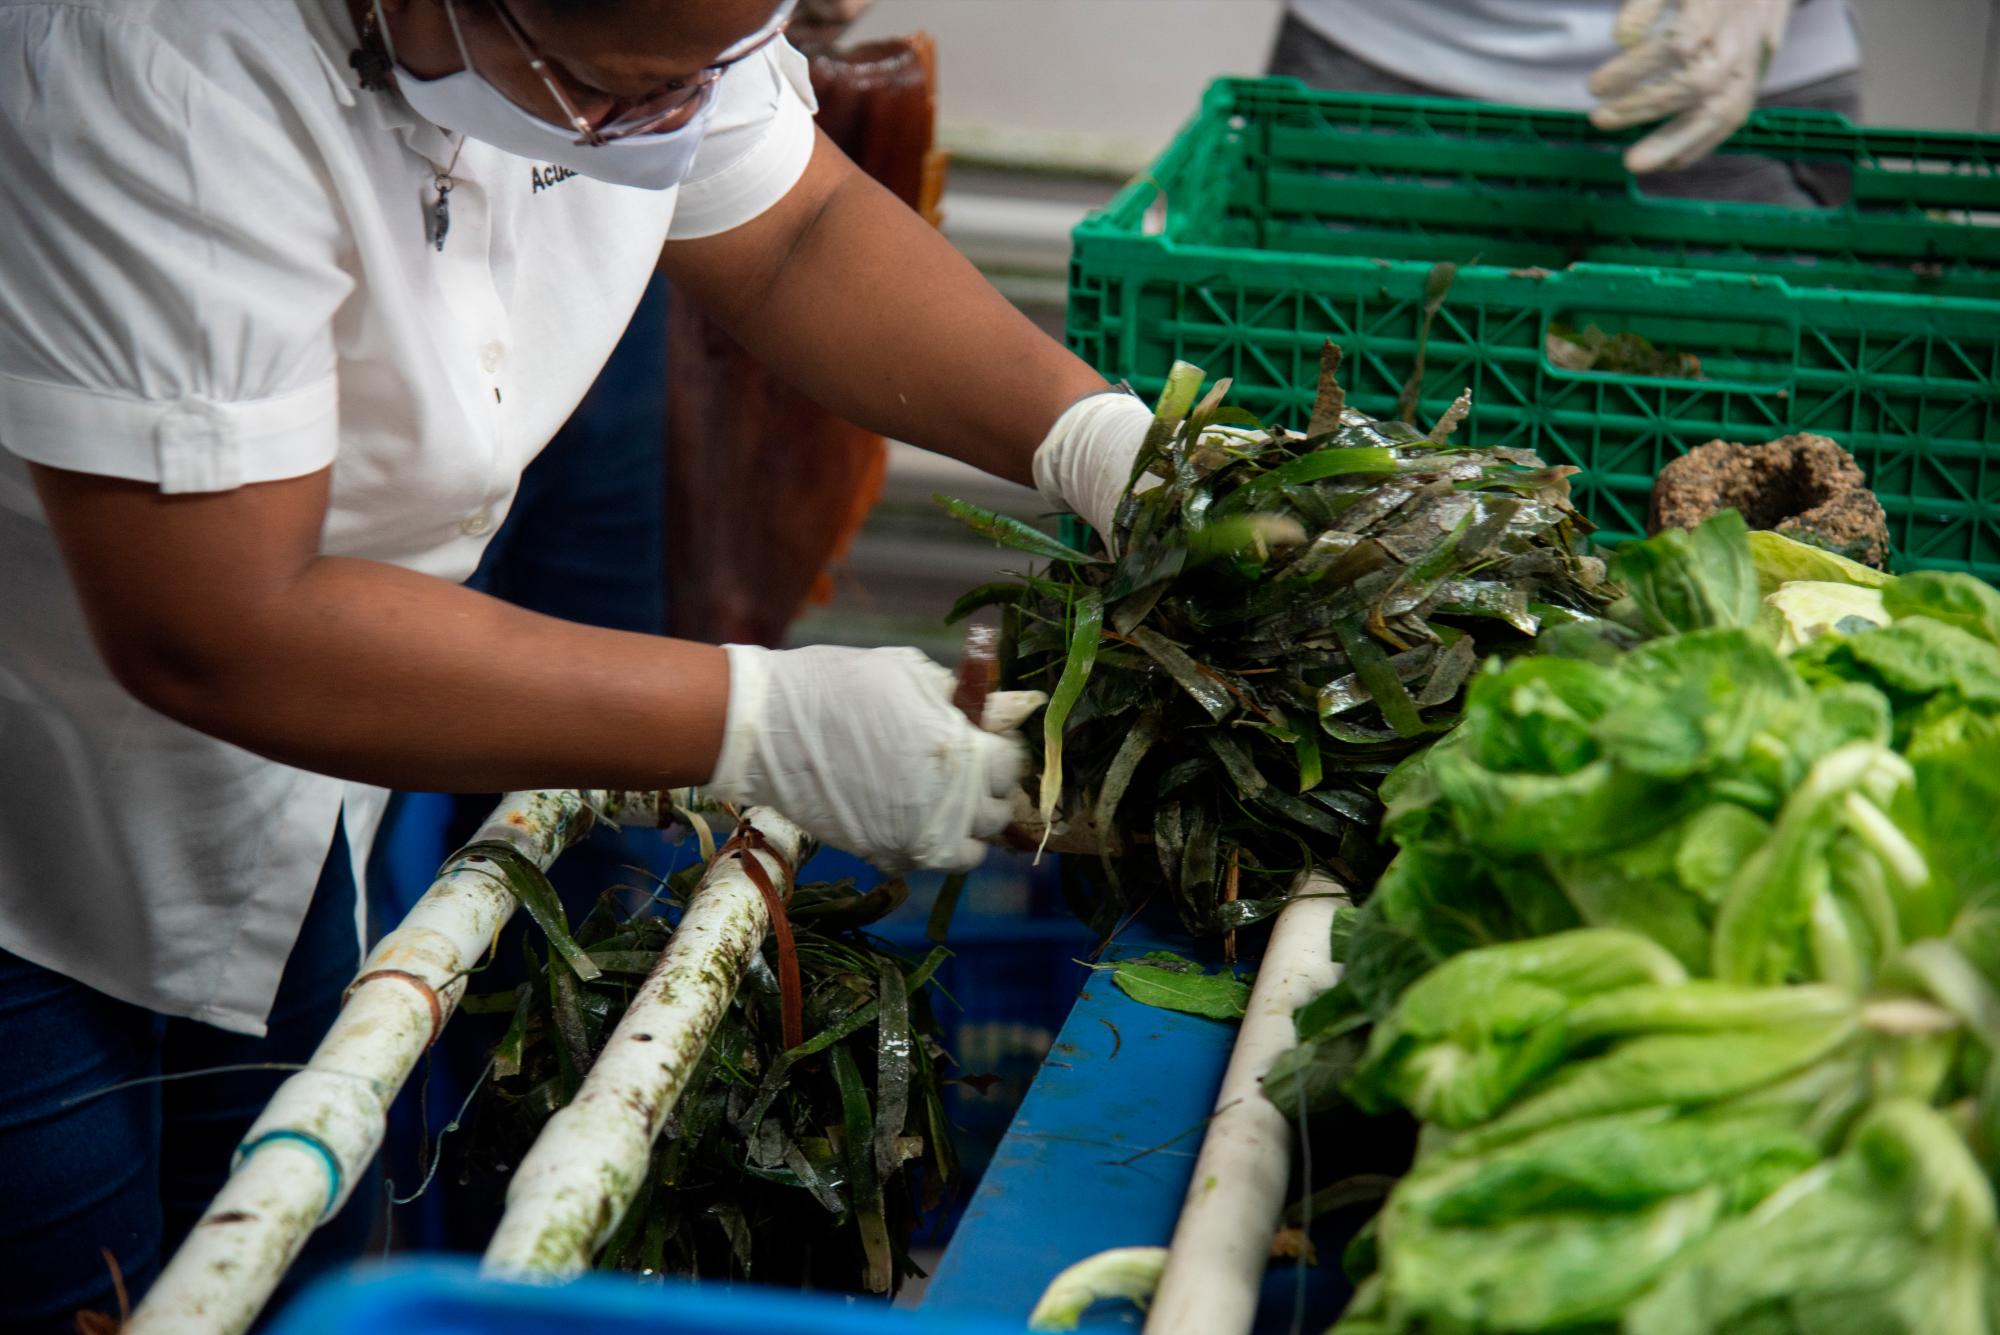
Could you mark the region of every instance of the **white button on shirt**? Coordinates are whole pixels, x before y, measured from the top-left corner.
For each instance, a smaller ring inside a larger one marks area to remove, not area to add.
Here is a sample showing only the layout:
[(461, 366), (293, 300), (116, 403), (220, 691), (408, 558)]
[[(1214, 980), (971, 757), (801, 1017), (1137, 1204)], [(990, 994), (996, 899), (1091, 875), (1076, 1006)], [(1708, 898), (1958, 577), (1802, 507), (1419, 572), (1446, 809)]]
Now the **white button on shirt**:
[(359, 91), (345, 60), (355, 38), (342, 0), (232, 0), (231, 4), (0, 0), (0, 394), (0, 947), (129, 1002), (259, 1033), (344, 801), (352, 844), (366, 852), (382, 795), (274, 763), (182, 727), (130, 699), (101, 666), (34, 495), (25, 462), (155, 483), (165, 492), (216, 491), (333, 468), (323, 552), (384, 561), (457, 582), (470, 574), (530, 461), (579, 402), (632, 313), (665, 239), (725, 232), (768, 209), (798, 181), (812, 149), (811, 92), (803, 59), (781, 40), (724, 76), (715, 117), (688, 181), (663, 193), (605, 184), (466, 141), (453, 174), (450, 233), (441, 252), (424, 235), (435, 164), (450, 163), (457, 138), (416, 118), (396, 95)]

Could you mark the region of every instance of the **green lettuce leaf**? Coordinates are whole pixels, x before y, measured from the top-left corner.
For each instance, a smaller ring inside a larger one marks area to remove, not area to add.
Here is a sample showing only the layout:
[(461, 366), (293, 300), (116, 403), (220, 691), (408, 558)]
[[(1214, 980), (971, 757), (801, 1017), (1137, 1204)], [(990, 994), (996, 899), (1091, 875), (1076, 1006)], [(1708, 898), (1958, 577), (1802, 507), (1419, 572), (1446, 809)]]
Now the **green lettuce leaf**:
[(1885, 606), (1882, 590), (1850, 584), (1803, 580), (1788, 582), (1764, 597), (1762, 620), (1765, 629), (1773, 635), (1780, 651), (1787, 652), (1822, 636), (1835, 633), (1852, 634), (1887, 625), (1892, 618)]
[(1879, 1106), (1862, 1122), (1839, 1160), (1806, 1174), (1751, 1213), (1716, 1230), (1624, 1314), (1626, 1335), (1710, 1335), (1714, 1332), (1833, 1333), (1840, 1335), (1986, 1335), (1996, 1223), (1991, 1187), (1954, 1128), (1936, 1111), (1907, 1099)]
[(1113, 980), (1120, 990), (1142, 1004), (1223, 1020), (1239, 1019), (1245, 1014), (1250, 993), (1250, 985), (1230, 973), (1208, 974), (1146, 961), (1121, 961), (1113, 967)]
[(1790, 538), (1774, 531), (1756, 530), (1748, 533), (1747, 539), (1761, 594), (1767, 596), (1786, 583), (1797, 581), (1831, 582), (1860, 588), (1883, 589), (1897, 582), (1895, 577), (1822, 548)]
[(1757, 571), (1751, 556), (1747, 527), (1738, 511), (1724, 509), (1692, 530), (1670, 529), (1644, 541), (1621, 547), (1612, 561), (1612, 575), (1626, 587), (1628, 620), (1646, 634), (1661, 635), (1720, 626), (1752, 626), (1756, 621), (1760, 594)]
[(1895, 618), (1919, 616), (1949, 624), (2000, 647), (2000, 590), (1969, 574), (1926, 571), (1905, 576), (1884, 592), (1884, 607)]

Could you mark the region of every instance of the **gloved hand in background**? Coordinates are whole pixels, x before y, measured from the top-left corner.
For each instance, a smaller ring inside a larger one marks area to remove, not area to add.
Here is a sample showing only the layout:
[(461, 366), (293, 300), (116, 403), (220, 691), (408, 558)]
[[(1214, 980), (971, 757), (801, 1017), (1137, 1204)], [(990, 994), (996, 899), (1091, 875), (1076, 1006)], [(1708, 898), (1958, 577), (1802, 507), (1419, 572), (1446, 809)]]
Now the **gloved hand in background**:
[(918, 867), (968, 871), (984, 858), (984, 839), (998, 834), (1011, 820), (1009, 793), (1019, 785), (1028, 759), (1017, 728), (1046, 698), (1039, 692), (996, 692), (988, 696), (982, 721), (969, 720), (953, 705), (954, 675), (913, 648), (859, 649), (829, 646), (782, 650), (729, 644), (730, 694), (723, 745), (708, 790), (729, 801), (772, 806), (822, 841), (865, 858), (890, 875)]
[(1636, 174), (1685, 167), (1705, 156), (1743, 124), (1755, 104), (1762, 79), (1785, 34), (1795, 0), (1626, 0), (1615, 21), (1614, 36), (1624, 51), (1593, 73), (1589, 91), (1601, 101), (1590, 117), (1599, 128), (1616, 129), (1672, 116), (1668, 122), (1632, 146), (1625, 155), (1626, 166)]

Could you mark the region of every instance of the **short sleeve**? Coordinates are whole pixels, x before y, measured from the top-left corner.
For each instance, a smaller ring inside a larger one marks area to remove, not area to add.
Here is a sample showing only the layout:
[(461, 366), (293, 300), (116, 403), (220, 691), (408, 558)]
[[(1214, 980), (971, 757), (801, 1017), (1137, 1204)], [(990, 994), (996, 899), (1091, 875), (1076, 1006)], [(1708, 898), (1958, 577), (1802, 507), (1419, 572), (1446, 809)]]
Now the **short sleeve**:
[(204, 69), (142, 22), (82, 6), (49, 4), (0, 8), (0, 148), (0, 362), (0, 445), (22, 458), (56, 467), (157, 483), (165, 492), (211, 491), (313, 472), (333, 461), (338, 439), (334, 316), (353, 284), (340, 262), (344, 221), (296, 108), (284, 103), (284, 81), (249, 69)]
[(680, 184), (669, 240), (693, 239), (722, 233), (753, 220), (781, 200), (803, 176), (814, 146), (816, 105), (806, 58), (781, 37), (725, 74), (718, 85), (719, 105), (687, 179)]

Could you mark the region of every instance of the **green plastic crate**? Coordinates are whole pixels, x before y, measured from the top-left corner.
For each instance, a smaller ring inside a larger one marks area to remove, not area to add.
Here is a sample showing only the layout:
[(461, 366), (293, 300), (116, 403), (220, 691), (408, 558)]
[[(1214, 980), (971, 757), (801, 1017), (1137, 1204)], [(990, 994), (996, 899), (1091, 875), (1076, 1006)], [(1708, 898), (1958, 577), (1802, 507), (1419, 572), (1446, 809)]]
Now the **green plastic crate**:
[[(1175, 358), (1236, 381), (1235, 398), (1262, 415), (1296, 421), (1309, 409), (1321, 341), (1339, 341), (1350, 404), (1386, 417), (1423, 353), (1419, 421), (1430, 422), (1467, 386), (1475, 408), (1461, 436), (1472, 444), (1524, 446), (1585, 471), (1575, 480), (1579, 507), (1615, 542), (1642, 531), (1652, 478), (1670, 458), (1712, 438), (1756, 442), (1798, 430), (1827, 434), (1855, 453), (1888, 513), (1899, 567), (1961, 569), (2000, 579), (2000, 136), (1859, 129), (1833, 113), (1762, 111), (1725, 150), (1787, 157), (1845, 171), (1853, 198), (1843, 207), (1807, 209), (1647, 198), (1618, 160), (1633, 133), (1599, 133), (1579, 114), (1444, 100), (1314, 92), (1289, 79), (1219, 81), (1157, 165), (1075, 229), (1067, 324), (1071, 345), (1108, 377), (1151, 395)], [(1660, 347), (1698, 355), (1702, 379), (1669, 379), (1557, 368), (1545, 351), (1551, 323), (1639, 333)], [(1425, 285), (1440, 260), (1461, 266), (1425, 336)]]

